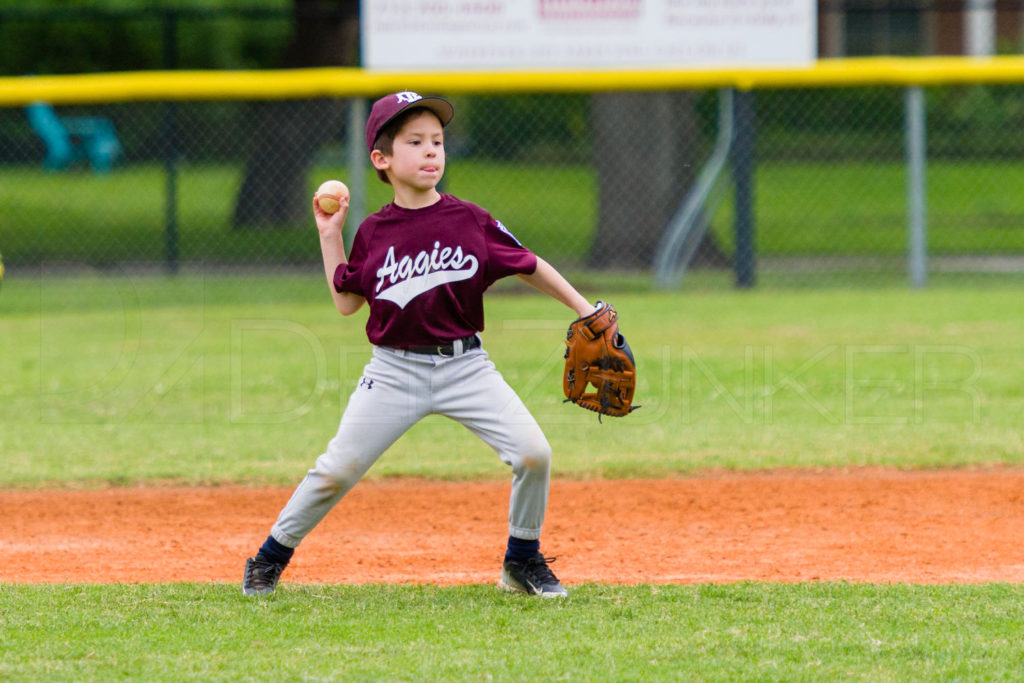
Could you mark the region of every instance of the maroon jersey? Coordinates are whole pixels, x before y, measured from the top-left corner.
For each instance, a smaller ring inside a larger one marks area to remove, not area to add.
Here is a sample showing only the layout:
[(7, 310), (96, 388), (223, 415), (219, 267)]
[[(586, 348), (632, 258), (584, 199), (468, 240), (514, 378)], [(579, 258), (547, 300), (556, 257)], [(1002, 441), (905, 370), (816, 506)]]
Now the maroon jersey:
[(537, 257), (519, 243), (504, 226), (480, 206), (443, 193), (439, 202), (423, 209), (406, 209), (391, 203), (367, 218), (360, 226), (353, 242), (349, 262), (338, 267), (334, 275), (334, 285), (337, 291), (361, 295), (368, 301), (370, 311), (366, 329), (369, 340), (374, 345), (402, 348), (437, 344), (469, 336), (484, 329), (483, 292), (500, 278), (519, 273), (530, 274), (536, 269)]

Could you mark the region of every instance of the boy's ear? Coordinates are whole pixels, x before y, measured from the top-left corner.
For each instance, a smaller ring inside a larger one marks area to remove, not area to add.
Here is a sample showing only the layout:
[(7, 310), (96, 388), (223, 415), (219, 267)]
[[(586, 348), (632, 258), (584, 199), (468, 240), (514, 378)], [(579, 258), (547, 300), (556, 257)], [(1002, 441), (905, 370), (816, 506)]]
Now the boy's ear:
[(376, 170), (386, 170), (389, 166), (389, 159), (378, 149), (374, 149), (370, 155), (370, 160)]

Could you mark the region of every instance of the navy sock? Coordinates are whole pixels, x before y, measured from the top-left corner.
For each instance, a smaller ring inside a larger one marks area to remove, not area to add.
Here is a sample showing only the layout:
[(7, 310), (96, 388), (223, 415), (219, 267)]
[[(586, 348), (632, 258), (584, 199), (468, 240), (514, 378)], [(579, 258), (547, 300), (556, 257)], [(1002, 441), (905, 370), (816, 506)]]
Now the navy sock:
[(277, 541), (271, 536), (268, 537), (258, 552), (265, 558), (275, 563), (287, 565), (296, 549), (285, 546)]
[(538, 539), (530, 540), (521, 539), (510, 535), (508, 541), (508, 545), (505, 557), (505, 561), (515, 561), (522, 562), (536, 555), (539, 551), (540, 543)]

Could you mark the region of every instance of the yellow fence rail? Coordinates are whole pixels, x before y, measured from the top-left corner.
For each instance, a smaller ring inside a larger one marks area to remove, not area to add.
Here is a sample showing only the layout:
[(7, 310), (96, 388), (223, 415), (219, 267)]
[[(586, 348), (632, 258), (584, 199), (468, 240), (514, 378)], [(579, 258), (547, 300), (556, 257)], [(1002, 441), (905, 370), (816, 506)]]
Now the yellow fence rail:
[(871, 86), (875, 85), (914, 86), (1024, 83), (1024, 56), (1005, 56), (988, 58), (949, 57), (901, 58), (868, 58), (821, 60), (808, 67), (689, 70), (598, 70), (411, 72), (385, 72), (351, 68), (326, 68), (256, 71), (198, 71), (136, 72), (7, 77), (0, 78), (0, 106), (21, 106), (40, 99), (56, 104), (105, 103), (139, 101), (254, 99), (298, 99), (324, 97), (373, 96), (404, 89), (451, 94), (486, 94), (678, 90), (732, 87), (740, 90)]

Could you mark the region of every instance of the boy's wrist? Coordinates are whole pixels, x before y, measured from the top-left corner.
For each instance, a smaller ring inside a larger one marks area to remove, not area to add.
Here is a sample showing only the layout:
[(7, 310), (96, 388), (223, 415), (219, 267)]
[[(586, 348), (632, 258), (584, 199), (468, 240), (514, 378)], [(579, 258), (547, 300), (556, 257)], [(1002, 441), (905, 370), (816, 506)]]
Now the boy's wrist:
[(586, 300), (582, 300), (575, 309), (575, 311), (581, 319), (582, 318), (587, 317), (596, 311), (599, 304), (592, 304)]
[(332, 241), (341, 238), (342, 234), (342, 230), (332, 225), (328, 225), (322, 229), (318, 230), (321, 240), (327, 239)]

